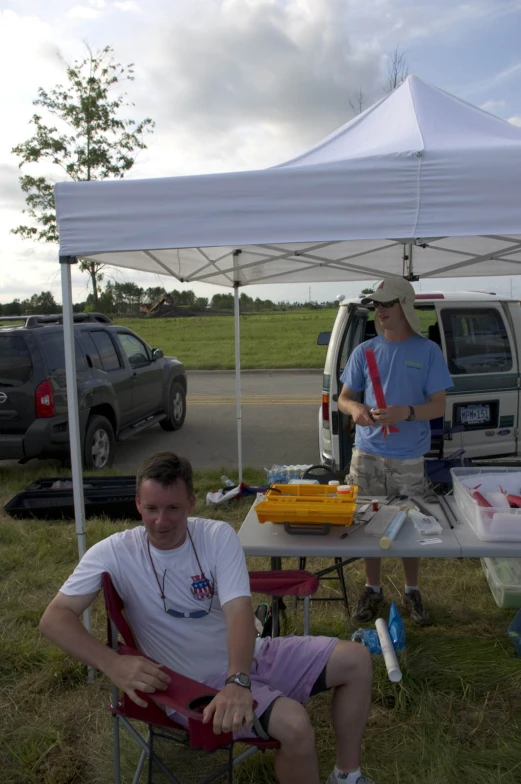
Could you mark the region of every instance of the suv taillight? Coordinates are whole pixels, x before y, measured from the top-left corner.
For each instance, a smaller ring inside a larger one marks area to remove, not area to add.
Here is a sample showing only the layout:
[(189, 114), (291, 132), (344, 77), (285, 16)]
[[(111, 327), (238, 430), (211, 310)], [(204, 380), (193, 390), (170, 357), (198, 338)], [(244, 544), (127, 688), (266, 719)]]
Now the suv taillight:
[(55, 414), (55, 409), (54, 400), (51, 382), (46, 380), (37, 387), (35, 394), (35, 398), (36, 414), (37, 418), (44, 418), (53, 417)]

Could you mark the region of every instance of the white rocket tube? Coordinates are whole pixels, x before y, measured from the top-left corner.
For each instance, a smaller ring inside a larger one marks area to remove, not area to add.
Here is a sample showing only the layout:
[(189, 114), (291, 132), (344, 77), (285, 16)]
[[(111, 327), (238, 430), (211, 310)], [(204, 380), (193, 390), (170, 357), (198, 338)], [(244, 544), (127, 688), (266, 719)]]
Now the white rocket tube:
[(390, 638), (387, 625), (384, 619), (378, 618), (375, 624), (383, 654), (384, 660), (390, 681), (394, 683), (401, 681), (402, 675), (394, 648), (393, 644)]
[(392, 542), (396, 537), (400, 530), (406, 518), (408, 507), (402, 507), (401, 511), (397, 512), (389, 524), (380, 540), (380, 547), (384, 549), (390, 549)]

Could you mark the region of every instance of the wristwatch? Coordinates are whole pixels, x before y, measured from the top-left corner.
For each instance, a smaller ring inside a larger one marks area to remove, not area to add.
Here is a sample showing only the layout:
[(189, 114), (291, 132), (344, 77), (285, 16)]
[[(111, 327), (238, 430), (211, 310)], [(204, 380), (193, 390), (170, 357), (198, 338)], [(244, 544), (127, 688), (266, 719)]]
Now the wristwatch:
[(404, 420), (407, 421), (414, 421), (415, 419), (415, 411), (413, 406), (409, 406), (409, 416)]
[(251, 689), (251, 680), (249, 674), (242, 672), (237, 672), (227, 677), (225, 681), (225, 685), (233, 683), (248, 689)]

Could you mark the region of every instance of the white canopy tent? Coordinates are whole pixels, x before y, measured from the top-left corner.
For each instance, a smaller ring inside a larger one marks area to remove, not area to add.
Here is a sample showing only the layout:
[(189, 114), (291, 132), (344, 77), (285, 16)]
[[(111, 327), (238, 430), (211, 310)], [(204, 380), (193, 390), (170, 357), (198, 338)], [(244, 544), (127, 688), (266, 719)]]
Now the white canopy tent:
[(241, 466), (238, 288), (249, 284), (367, 280), (398, 274), (409, 278), (513, 275), (521, 273), (521, 129), (410, 76), (400, 87), (300, 157), (268, 170), (157, 179), (57, 183), (55, 193), (60, 243), (71, 450), (77, 528), (81, 555), (85, 548), (81, 453), (75, 380), (70, 267), (78, 258), (171, 276), (179, 281), (212, 283), (235, 288), (238, 446)]

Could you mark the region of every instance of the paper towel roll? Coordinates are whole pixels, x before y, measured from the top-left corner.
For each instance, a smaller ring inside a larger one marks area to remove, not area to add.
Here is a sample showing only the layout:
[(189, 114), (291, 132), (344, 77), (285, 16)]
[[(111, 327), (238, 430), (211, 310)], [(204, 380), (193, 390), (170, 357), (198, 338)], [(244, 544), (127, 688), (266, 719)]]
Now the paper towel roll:
[(375, 624), (379, 639), (384, 659), (390, 681), (394, 683), (401, 681), (402, 675), (394, 648), (393, 644), (390, 638), (387, 625), (384, 619), (378, 618)]

